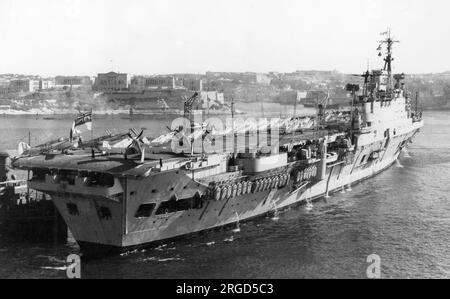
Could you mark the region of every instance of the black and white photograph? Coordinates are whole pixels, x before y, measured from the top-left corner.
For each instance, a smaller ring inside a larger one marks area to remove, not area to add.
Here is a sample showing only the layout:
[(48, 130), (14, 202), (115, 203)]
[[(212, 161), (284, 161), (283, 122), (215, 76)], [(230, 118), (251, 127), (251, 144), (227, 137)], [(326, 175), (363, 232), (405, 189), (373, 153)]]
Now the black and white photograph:
[[(449, 2), (445, 0), (91, 0), (0, 0), (0, 279), (128, 279), (171, 280), (164, 290), (167, 295), (277, 295), (282, 291), (279, 280), (318, 279), (388, 280), (393, 279), (450, 279), (450, 33)], [(153, 289), (163, 288), (156, 280)]]

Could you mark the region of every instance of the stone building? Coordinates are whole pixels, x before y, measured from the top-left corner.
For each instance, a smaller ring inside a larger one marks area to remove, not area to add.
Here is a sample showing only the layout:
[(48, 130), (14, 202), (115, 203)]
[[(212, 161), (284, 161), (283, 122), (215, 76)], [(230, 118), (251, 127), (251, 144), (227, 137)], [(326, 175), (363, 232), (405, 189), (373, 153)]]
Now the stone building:
[(130, 84), (130, 78), (128, 74), (124, 73), (108, 72), (110, 73), (99, 73), (96, 79), (95, 84), (95, 89), (98, 91), (105, 92), (128, 91)]

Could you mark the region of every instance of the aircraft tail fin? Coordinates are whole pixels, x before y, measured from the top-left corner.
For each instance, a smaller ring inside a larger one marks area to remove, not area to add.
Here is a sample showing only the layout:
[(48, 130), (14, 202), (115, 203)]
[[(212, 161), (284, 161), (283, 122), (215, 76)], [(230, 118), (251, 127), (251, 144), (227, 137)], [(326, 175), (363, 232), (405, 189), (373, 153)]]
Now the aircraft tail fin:
[(23, 155), (25, 153), (32, 148), (31, 147), (31, 146), (24, 142), (20, 142), (18, 146), (18, 153), (19, 155)]

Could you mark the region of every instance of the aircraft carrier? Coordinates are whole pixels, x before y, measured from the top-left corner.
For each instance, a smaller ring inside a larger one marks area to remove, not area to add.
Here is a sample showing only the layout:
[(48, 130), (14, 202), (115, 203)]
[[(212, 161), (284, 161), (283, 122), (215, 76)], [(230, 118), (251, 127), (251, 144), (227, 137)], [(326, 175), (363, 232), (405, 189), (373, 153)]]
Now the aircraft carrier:
[[(226, 130), (212, 129), (206, 125), (188, 121), (192, 134), (183, 134), (181, 128), (173, 127), (171, 132), (152, 141), (137, 132), (115, 136), (106, 136), (74, 148), (72, 140), (36, 148), (22, 147), (21, 153), (12, 163), (13, 167), (33, 171), (28, 187), (49, 194), (81, 248), (85, 254), (96, 254), (107, 251), (123, 251), (150, 243), (231, 224), (274, 212), (289, 206), (314, 200), (351, 186), (357, 182), (371, 177), (390, 167), (424, 125), (421, 114), (413, 108), (411, 99), (403, 83), (404, 74), (392, 74), (392, 52), (395, 42), (389, 33), (381, 43), (385, 56), (383, 69), (363, 73), (364, 85), (348, 84), (347, 89), (353, 96), (352, 110), (346, 112), (328, 113), (320, 107), (316, 117), (280, 119), (256, 126), (247, 125)], [(204, 147), (227, 142), (231, 134), (233, 145), (225, 150), (206, 151)], [(280, 132), (278, 138), (261, 145), (259, 138), (264, 138), (276, 131)], [(234, 145), (239, 136), (245, 139), (243, 148)], [(194, 140), (202, 140), (201, 147), (194, 147)], [(185, 111), (189, 117), (191, 112), (187, 101)], [(249, 140), (257, 136), (255, 144)]]

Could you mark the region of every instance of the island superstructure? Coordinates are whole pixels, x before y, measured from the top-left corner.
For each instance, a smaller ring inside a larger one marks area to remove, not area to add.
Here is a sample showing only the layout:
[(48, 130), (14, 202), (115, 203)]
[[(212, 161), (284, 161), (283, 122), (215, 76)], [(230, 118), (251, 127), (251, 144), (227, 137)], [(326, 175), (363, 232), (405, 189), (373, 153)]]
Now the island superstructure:
[[(130, 135), (130, 142), (124, 147), (124, 151), (112, 151), (111, 147), (103, 145), (100, 152), (69, 149), (53, 152), (25, 152), (14, 160), (13, 167), (32, 171), (29, 187), (50, 195), (83, 252), (89, 253), (116, 250), (120, 251), (155, 242), (230, 224), (273, 212), (286, 207), (323, 197), (380, 173), (394, 163), (403, 149), (408, 145), (424, 124), (420, 113), (413, 109), (409, 95), (402, 82), (404, 74), (392, 74), (392, 50), (394, 41), (389, 34), (382, 43), (386, 48), (385, 64), (383, 69), (364, 73), (364, 84), (361, 90), (358, 85), (349, 84), (347, 88), (353, 97), (351, 111), (337, 115), (324, 112), (321, 106), (312, 127), (295, 126), (303, 121), (295, 117), (283, 122), (278, 122), (280, 131), (279, 141), (270, 143), (263, 149), (256, 144), (257, 151), (239, 151), (233, 146), (232, 150), (207, 154), (196, 150), (174, 153), (164, 147), (153, 146), (148, 142), (143, 142), (141, 134)], [(264, 131), (274, 130), (273, 123), (269, 122)], [(235, 141), (236, 134), (234, 129), (231, 133)], [(243, 131), (243, 135), (248, 137), (251, 133)], [(213, 139), (221, 138), (216, 134)]]

